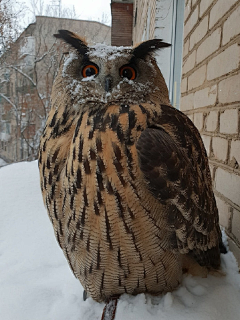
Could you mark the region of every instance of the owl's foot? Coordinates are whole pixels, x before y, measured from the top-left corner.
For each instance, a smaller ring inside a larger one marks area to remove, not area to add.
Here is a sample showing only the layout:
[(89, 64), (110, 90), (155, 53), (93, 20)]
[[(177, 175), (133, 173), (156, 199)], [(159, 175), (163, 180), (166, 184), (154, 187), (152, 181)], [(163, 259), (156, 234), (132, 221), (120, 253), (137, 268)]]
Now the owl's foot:
[(221, 270), (211, 269), (209, 270), (209, 274), (214, 276), (220, 278), (224, 276), (226, 276), (226, 274), (223, 270), (219, 269)]
[(184, 255), (183, 258), (182, 269), (183, 273), (186, 273), (190, 274), (194, 276), (198, 276), (204, 278), (206, 278), (208, 273), (208, 271), (207, 267), (201, 266), (191, 257), (187, 255)]
[(225, 272), (220, 269), (222, 268), (217, 269), (210, 267), (201, 266), (191, 257), (187, 255), (186, 254), (183, 258), (183, 262), (182, 269), (183, 273), (187, 273), (190, 274), (194, 276), (198, 276), (204, 278), (206, 278), (208, 274), (218, 277), (221, 277), (226, 275), (226, 273)]
[(118, 300), (119, 299), (119, 295), (115, 295), (117, 296), (113, 296), (109, 299), (104, 308), (101, 320), (114, 320), (116, 312)]

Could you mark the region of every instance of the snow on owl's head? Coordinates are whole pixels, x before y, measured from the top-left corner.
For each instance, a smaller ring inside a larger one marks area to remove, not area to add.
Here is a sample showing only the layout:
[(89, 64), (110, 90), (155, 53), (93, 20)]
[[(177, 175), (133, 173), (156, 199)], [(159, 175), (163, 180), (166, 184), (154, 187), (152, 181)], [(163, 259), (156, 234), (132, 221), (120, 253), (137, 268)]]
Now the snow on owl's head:
[(67, 94), (71, 96), (71, 100), (75, 107), (85, 108), (87, 106), (100, 105), (127, 104), (135, 104), (153, 101), (157, 101), (163, 103), (169, 103), (168, 92), (167, 86), (154, 58), (152, 53), (159, 49), (170, 46), (169, 44), (162, 42), (162, 40), (155, 39), (144, 42), (134, 48), (130, 47), (116, 47), (99, 44), (92, 46), (88, 46), (78, 35), (66, 30), (60, 30), (54, 37), (62, 39), (70, 45), (71, 50), (64, 58), (58, 74), (62, 81)]

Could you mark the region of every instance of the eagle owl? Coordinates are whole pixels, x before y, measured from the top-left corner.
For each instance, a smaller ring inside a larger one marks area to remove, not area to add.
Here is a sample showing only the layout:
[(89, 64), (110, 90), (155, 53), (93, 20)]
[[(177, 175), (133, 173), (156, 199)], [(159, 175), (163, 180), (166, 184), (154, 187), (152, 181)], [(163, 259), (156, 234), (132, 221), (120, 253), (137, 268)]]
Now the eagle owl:
[(64, 56), (52, 90), (51, 107), (40, 144), (39, 157), (39, 165), (42, 195), (58, 241), (73, 272), (90, 296), (97, 301), (106, 301), (114, 295), (146, 293), (158, 294), (172, 290), (178, 286), (181, 280), (183, 265), (186, 258), (208, 268), (218, 269), (220, 265), (220, 252), (223, 247), (216, 204), (213, 192), (207, 156), (199, 132), (188, 117), (170, 105), (167, 86), (154, 58), (154, 51), (170, 45), (156, 39), (146, 41), (135, 47), (109, 47), (101, 44), (90, 46), (76, 34), (66, 30), (60, 30), (56, 37), (62, 39), (69, 44), (70, 51)]

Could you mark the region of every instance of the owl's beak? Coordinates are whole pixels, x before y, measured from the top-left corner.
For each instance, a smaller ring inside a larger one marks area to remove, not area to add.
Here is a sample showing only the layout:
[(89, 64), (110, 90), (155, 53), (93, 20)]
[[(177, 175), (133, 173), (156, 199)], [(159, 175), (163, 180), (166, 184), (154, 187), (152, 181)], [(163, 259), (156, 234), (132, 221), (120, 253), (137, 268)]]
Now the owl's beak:
[(106, 92), (110, 92), (112, 88), (112, 84), (113, 80), (111, 76), (109, 74), (107, 77), (106, 75), (105, 82), (105, 90)]

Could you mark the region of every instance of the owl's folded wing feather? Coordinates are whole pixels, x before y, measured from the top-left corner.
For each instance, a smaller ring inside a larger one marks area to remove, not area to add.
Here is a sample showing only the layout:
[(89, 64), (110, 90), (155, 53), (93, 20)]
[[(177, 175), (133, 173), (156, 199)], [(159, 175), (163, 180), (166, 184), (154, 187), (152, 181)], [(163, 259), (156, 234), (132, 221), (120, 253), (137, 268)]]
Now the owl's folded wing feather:
[(200, 265), (217, 268), (220, 264), (220, 247), (222, 243), (218, 219), (218, 212), (212, 188), (207, 156), (200, 135), (195, 127), (188, 117), (172, 107), (165, 106), (161, 106), (162, 114), (156, 126), (148, 128), (142, 133), (138, 141), (137, 146), (138, 154), (140, 162), (140, 167), (145, 177), (150, 191), (159, 201), (166, 208), (165, 212), (169, 227), (169, 231), (172, 233), (170, 248), (181, 253), (188, 253), (194, 257)]

